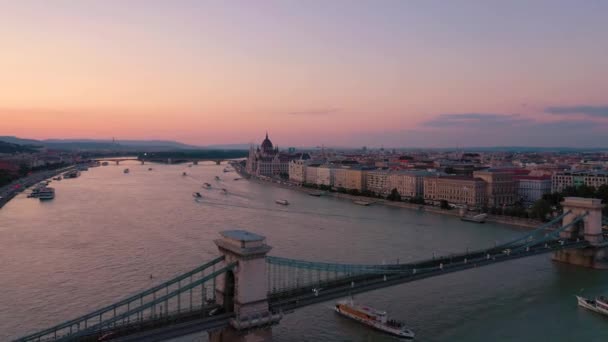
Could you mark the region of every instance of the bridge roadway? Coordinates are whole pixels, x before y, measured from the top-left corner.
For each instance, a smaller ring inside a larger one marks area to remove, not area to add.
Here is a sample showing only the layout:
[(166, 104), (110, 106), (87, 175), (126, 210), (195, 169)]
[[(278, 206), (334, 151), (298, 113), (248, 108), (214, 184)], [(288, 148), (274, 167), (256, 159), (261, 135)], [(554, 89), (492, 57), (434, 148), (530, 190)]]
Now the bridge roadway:
[[(552, 240), (527, 247), (526, 243), (510, 247), (512, 253), (506, 254), (504, 249), (496, 248), (485, 251), (479, 251), (464, 255), (438, 258), (414, 263), (399, 265), (386, 265), (387, 276), (380, 273), (368, 274), (360, 274), (340, 279), (278, 292), (270, 293), (268, 298), (271, 312), (283, 314), (290, 313), (299, 308), (351, 295), (450, 273), (489, 265), (530, 256), (553, 252), (561, 249), (582, 248), (589, 246), (588, 241), (580, 240)], [(194, 313), (190, 312), (182, 315), (172, 315), (151, 319), (147, 321), (119, 325), (103, 333), (96, 333), (77, 339), (81, 341), (89, 341), (108, 340), (124, 342), (143, 341), (160, 341), (190, 334), (221, 329), (229, 325), (230, 319), (234, 317), (234, 313), (220, 313), (216, 315), (211, 315), (211, 311), (219, 306), (211, 305)]]

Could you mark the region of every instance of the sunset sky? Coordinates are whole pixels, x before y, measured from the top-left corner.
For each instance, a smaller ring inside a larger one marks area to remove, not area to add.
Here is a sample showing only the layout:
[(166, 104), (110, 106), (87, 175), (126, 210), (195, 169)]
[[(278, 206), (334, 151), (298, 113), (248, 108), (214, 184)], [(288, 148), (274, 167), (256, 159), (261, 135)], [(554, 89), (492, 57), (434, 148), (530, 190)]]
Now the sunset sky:
[(40, 138), (169, 139), (197, 145), (260, 142), (267, 130), (274, 142), (283, 147), (305, 145), (419, 147), (524, 145), (545, 146), (607, 146), (608, 138), (608, 1), (515, 0), (511, 1), (351, 1), (234, 1), (68, 0), (39, 1), (19, 0), (0, 3), (0, 135)]

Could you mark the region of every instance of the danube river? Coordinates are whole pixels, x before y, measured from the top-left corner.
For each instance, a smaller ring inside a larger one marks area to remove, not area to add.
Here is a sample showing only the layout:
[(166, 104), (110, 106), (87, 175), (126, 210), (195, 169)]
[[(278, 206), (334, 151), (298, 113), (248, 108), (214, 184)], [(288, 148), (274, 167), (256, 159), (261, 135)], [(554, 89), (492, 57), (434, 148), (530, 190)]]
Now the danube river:
[[(380, 206), (361, 207), (340, 199), (311, 197), (299, 192), (242, 180), (235, 181), (236, 173), (222, 173), (224, 165), (202, 164), (189, 168), (184, 165), (146, 165), (124, 162), (119, 166), (113, 165), (90, 169), (79, 178), (53, 182), (57, 197), (48, 203), (28, 198), (22, 193), (0, 210), (0, 342), (73, 318), (186, 271), (214, 257), (217, 251), (213, 241), (221, 230), (241, 228), (265, 235), (272, 248), (271, 255), (319, 261), (358, 263), (406, 262), (490, 245), (523, 234), (523, 230), (503, 225), (464, 223), (453, 217)], [(405, 321), (415, 332), (419, 341), (608, 341), (608, 319), (577, 308), (574, 294), (595, 295), (608, 292), (608, 272), (596, 271), (551, 262), (548, 254), (446, 275), (358, 295), (355, 300), (388, 311), (391, 317)], [(330, 310), (332, 303), (328, 302), (305, 308), (286, 316), (274, 330), (275, 341), (395, 341), (393, 339), (338, 316)], [(178, 341), (206, 341), (205, 335), (182, 337)], [(275, 205), (275, 199), (286, 199), (292, 204), (287, 207)], [(191, 194), (200, 191), (204, 197), (200, 204), (194, 201)], [(213, 183), (212, 190), (201, 189), (203, 182)], [(228, 194), (222, 194), (219, 188), (227, 188)], [(126, 166), (132, 171), (123, 175)]]

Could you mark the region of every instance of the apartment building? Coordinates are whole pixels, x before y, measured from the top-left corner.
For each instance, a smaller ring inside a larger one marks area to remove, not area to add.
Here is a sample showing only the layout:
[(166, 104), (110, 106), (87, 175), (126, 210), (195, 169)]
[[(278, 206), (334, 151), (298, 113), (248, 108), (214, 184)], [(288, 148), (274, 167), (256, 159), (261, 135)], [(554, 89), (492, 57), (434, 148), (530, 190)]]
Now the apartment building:
[(551, 192), (551, 177), (547, 176), (516, 176), (515, 179), (517, 183), (517, 196), (519, 200), (526, 204), (531, 204), (538, 200), (542, 198), (543, 195)]
[(334, 169), (334, 181), (333, 185), (335, 188), (354, 189), (361, 191), (366, 189), (366, 175), (367, 170), (360, 168), (338, 167)]
[(482, 208), (486, 203), (487, 194), (486, 189), (486, 183), (483, 179), (463, 176), (427, 176), (423, 178), (424, 196), (424, 200), (437, 204), (441, 201), (444, 200), (451, 204), (467, 205), (468, 207)]
[(563, 171), (554, 173), (551, 179), (552, 183), (551, 190), (553, 192), (562, 192), (567, 187), (577, 187), (583, 185), (585, 185), (597, 188), (608, 183), (608, 171), (589, 171), (586, 170), (582, 171)]
[(486, 188), (487, 207), (499, 207), (513, 205), (516, 200), (516, 183), (514, 179), (515, 170), (505, 169), (488, 169), (486, 170), (481, 170), (473, 172), (473, 177), (481, 179), (487, 183)]

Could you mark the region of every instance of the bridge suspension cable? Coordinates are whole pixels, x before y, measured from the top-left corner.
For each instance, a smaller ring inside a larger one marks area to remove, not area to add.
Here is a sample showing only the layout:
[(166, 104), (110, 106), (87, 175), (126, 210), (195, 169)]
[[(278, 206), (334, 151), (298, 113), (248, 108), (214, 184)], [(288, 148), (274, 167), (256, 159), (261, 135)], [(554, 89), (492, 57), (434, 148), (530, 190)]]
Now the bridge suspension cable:
[(516, 239), (500, 245), (496, 246), (496, 248), (507, 248), (521, 241), (524, 241), (531, 237), (544, 232), (548, 228), (562, 220), (566, 216), (572, 212), (569, 210), (561, 214), (550, 221), (542, 225), (530, 232)]
[[(33, 341), (38, 341), (44, 339), (51, 339), (55, 340), (63, 336), (73, 336), (72, 333), (85, 330), (90, 331), (91, 324), (96, 323), (103, 322), (104, 316), (110, 316), (115, 317), (119, 314), (135, 310), (134, 308), (141, 307), (150, 301), (162, 295), (162, 291), (166, 295), (172, 287), (182, 288), (182, 282), (192, 284), (192, 279), (197, 276), (204, 277), (204, 272), (224, 260), (224, 256), (220, 256), (202, 265), (176, 277), (159, 285), (146, 290), (119, 301), (111, 305), (101, 308), (82, 316), (65, 322), (33, 334), (28, 335), (17, 340), (18, 342)], [(214, 297), (214, 290), (209, 297), (203, 288), (201, 292), (194, 295), (189, 299), (198, 300), (202, 303), (207, 299)], [(141, 322), (143, 314), (138, 317)], [(164, 308), (168, 309), (167, 301)]]
[(531, 240), (523, 245), (519, 246), (512, 251), (519, 251), (525, 249), (530, 246), (539, 244), (544, 243), (555, 238), (559, 233), (575, 225), (583, 220), (589, 213), (585, 213), (585, 214), (578, 216), (573, 220), (569, 223), (559, 228), (548, 233), (543, 237), (539, 240)]
[[(145, 310), (151, 309), (160, 304), (167, 303), (169, 300), (179, 296), (179, 295), (191, 290), (196, 287), (202, 285), (206, 282), (215, 278), (219, 275), (233, 269), (237, 264), (236, 262), (228, 264), (224, 267), (205, 276), (200, 279), (189, 284), (181, 287), (169, 293), (154, 299), (151, 301), (140, 306), (130, 310), (94, 325), (69, 337), (79, 337), (88, 335), (92, 332), (103, 331), (104, 328), (115, 329), (118, 322), (124, 322), (128, 318), (135, 316), (139, 317), (140, 319), (144, 316)], [(169, 318), (170, 313), (167, 307), (165, 307), (165, 317)], [(154, 312), (150, 312), (151, 318), (154, 319)], [(178, 315), (180, 310), (178, 309)], [(161, 311), (161, 317), (163, 314)]]

